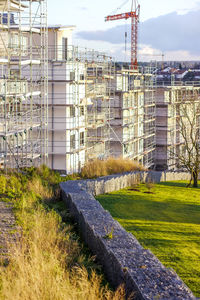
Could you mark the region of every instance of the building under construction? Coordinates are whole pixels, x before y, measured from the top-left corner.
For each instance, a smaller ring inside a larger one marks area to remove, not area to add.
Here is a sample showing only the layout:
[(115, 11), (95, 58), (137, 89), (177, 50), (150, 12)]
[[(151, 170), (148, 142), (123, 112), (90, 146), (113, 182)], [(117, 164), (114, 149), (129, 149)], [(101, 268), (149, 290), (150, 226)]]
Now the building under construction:
[(131, 70), (125, 69), (122, 68), (116, 71), (115, 79), (116, 83), (115, 89), (116, 89), (114, 100), (111, 103), (111, 108), (114, 112), (114, 117), (111, 121), (111, 152), (113, 156), (120, 156), (124, 158), (129, 158), (139, 162), (148, 168), (153, 167), (155, 150), (155, 77), (149, 68), (139, 68)]
[(114, 65), (111, 58), (102, 53), (93, 50), (83, 49), (77, 47), (71, 46), (71, 37), (74, 26), (51, 26), (48, 31), (49, 33), (49, 158), (48, 163), (51, 168), (67, 173), (79, 172), (86, 161), (96, 158), (107, 158), (110, 154), (110, 101), (114, 96), (114, 86), (111, 84), (114, 78)]
[(34, 165), (38, 165), (47, 161), (48, 150), (47, 145), (47, 78), (48, 67), (47, 54), (47, 9), (45, 0), (24, 1), (18, 0), (0, 0), (0, 104), (0, 160), (1, 168), (20, 168)]
[[(96, 51), (71, 46), (73, 26), (52, 26), (47, 28), (46, 17), (46, 1), (40, 1), (12, 1), (2, 1), (1, 10), (1, 101), (0, 130), (1, 138), (0, 149), (1, 167), (14, 168), (19, 168), (48, 162), (49, 166), (53, 169), (68, 173), (78, 172), (86, 162), (95, 158), (105, 159), (110, 156), (130, 157), (148, 166), (152, 166), (154, 146), (154, 100), (153, 81), (150, 73), (142, 71), (115, 70), (115, 65), (110, 57)], [(47, 93), (49, 97), (49, 104), (47, 100)]]
[[(200, 99), (200, 82), (188, 82), (174, 81), (172, 76), (171, 84), (161, 86), (157, 87), (156, 94), (156, 147), (155, 166), (157, 170), (174, 170), (179, 169), (182, 167), (179, 159), (179, 155), (184, 148), (185, 140), (183, 137), (184, 135), (182, 131), (182, 122), (184, 122), (187, 128), (187, 121), (194, 122), (193, 126), (200, 126), (199, 110), (195, 110), (195, 116), (191, 115), (194, 113), (190, 108), (193, 104), (199, 107)], [(189, 106), (185, 116), (181, 108), (184, 105)], [(190, 140), (188, 136), (188, 144)], [(196, 130), (195, 134), (199, 132)], [(191, 124), (188, 124), (189, 128)], [(195, 117), (195, 120), (192, 119)]]
[(133, 159), (143, 164), (148, 168), (153, 167), (155, 150), (155, 77), (149, 68), (143, 69), (138, 68), (134, 70), (123, 69), (115, 70), (115, 65), (110, 57), (102, 53), (93, 50), (83, 49), (72, 46), (72, 38), (73, 26), (50, 26), (49, 31), (49, 135), (49, 166), (54, 169), (67, 173), (79, 172), (82, 166), (88, 161), (96, 158), (103, 159), (113, 156)]
[(0, 168), (19, 168), (46, 163), (53, 169), (66, 173), (79, 172), (82, 166), (88, 161), (96, 158), (104, 159), (110, 156), (129, 158), (139, 162), (148, 168), (167, 169), (174, 169), (179, 166), (177, 159), (169, 153), (178, 153), (182, 143), (177, 121), (179, 117), (179, 103), (184, 99), (194, 98), (199, 103), (200, 85), (172, 81), (170, 85), (156, 86), (156, 72), (148, 68), (142, 68), (132, 64), (130, 69), (120, 68), (115, 69), (115, 65), (110, 57), (97, 51), (72, 46), (72, 33), (75, 26), (53, 26), (47, 27), (47, 13), (46, 0), (23, 1), (19, 0), (0, 0), (0, 108)]

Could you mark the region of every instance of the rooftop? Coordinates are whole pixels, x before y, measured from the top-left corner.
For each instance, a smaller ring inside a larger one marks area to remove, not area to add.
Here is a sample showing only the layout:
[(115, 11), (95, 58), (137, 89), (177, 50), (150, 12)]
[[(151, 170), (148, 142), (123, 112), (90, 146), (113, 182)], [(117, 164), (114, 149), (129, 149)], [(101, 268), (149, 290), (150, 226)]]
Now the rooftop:
[(74, 25), (66, 25), (56, 24), (54, 25), (48, 25), (48, 28), (51, 29), (62, 29), (60, 30), (65, 29), (74, 29), (77, 27)]

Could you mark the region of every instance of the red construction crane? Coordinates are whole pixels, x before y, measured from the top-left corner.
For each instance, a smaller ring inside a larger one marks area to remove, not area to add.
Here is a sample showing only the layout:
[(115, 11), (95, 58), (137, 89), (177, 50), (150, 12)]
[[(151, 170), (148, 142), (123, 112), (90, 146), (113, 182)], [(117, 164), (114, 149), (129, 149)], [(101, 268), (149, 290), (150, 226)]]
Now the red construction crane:
[(133, 0), (132, 1), (131, 11), (129, 12), (118, 14), (106, 16), (105, 21), (111, 21), (123, 19), (127, 19), (131, 18), (131, 69), (137, 69), (138, 65), (137, 59), (138, 43), (138, 27), (140, 11), (140, 5), (139, 5), (137, 0), (134, 0), (135, 8), (135, 10), (133, 10)]

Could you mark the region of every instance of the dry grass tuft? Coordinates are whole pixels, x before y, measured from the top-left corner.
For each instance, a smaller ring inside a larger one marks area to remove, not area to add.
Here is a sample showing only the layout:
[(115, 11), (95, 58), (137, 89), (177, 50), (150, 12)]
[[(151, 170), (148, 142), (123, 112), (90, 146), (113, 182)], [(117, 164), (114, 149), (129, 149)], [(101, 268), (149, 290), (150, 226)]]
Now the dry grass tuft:
[[(48, 180), (47, 171), (49, 170), (45, 169), (45, 174), (39, 177), (37, 169), (28, 174), (29, 179), (24, 175), (19, 175), (15, 178), (13, 175), (7, 176), (7, 191), (3, 179), (2, 181), (1, 188), (6, 195), (9, 194), (14, 204), (17, 219), (23, 230), (23, 237), (14, 245), (12, 245), (10, 254), (9, 263), (7, 267), (0, 266), (0, 300), (67, 300), (120, 300), (125, 299), (124, 289), (120, 288), (115, 292), (111, 291), (108, 287), (102, 284), (102, 276), (95, 274), (93, 266), (88, 268), (87, 264), (92, 264), (92, 261), (83, 254), (82, 249), (74, 234), (71, 230), (71, 226), (63, 223), (60, 216), (56, 211), (49, 208), (44, 204), (43, 200), (48, 200), (54, 196), (54, 191), (51, 185), (47, 184)], [(59, 180), (58, 175), (54, 178), (52, 173), (51, 175), (52, 185)], [(18, 190), (24, 192), (20, 194)]]
[(46, 212), (43, 208), (38, 208), (33, 215), (32, 226), (29, 230), (29, 233), (23, 236), (22, 240), (13, 248), (9, 264), (7, 268), (3, 268), (0, 272), (1, 284), (0, 295), (0, 299), (8, 300), (12, 299), (19, 300), (24, 300), (28, 299), (33, 300), (51, 300), (92, 299), (119, 300), (124, 298), (123, 290), (121, 289), (114, 293), (107, 288), (101, 286), (101, 277), (92, 272), (90, 276), (85, 268), (77, 265), (77, 259), (80, 254), (80, 249), (78, 243), (71, 238), (71, 234), (69, 228), (61, 229), (61, 224), (58, 216), (54, 211)]
[(54, 193), (52, 188), (48, 188), (42, 184), (42, 182), (40, 178), (39, 177), (35, 177), (30, 181), (28, 181), (27, 186), (27, 188), (29, 192), (33, 192), (44, 200), (52, 199), (54, 197)]
[(86, 178), (96, 178), (101, 176), (105, 176), (113, 174), (121, 173), (139, 170), (144, 170), (144, 168), (136, 162), (129, 159), (118, 158), (114, 158), (112, 157), (105, 160), (101, 160), (97, 159), (89, 162), (82, 168), (81, 173), (81, 177)]

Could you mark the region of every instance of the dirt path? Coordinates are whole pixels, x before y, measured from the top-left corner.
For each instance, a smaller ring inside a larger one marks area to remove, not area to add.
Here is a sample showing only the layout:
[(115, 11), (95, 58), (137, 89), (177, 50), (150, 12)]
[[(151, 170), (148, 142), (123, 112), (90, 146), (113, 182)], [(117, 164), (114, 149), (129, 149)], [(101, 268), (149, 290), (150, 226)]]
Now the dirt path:
[(16, 226), (15, 219), (12, 207), (12, 204), (0, 201), (0, 261), (4, 261), (8, 259), (9, 253), (9, 243), (14, 243), (19, 235), (19, 228)]

